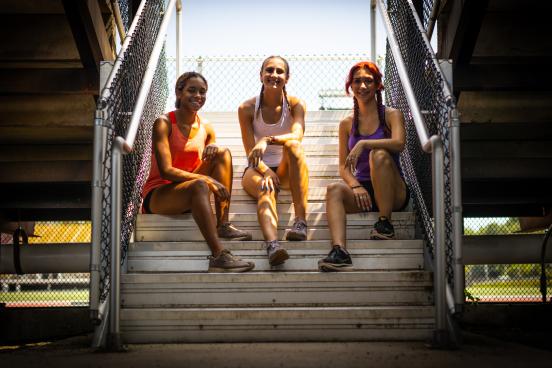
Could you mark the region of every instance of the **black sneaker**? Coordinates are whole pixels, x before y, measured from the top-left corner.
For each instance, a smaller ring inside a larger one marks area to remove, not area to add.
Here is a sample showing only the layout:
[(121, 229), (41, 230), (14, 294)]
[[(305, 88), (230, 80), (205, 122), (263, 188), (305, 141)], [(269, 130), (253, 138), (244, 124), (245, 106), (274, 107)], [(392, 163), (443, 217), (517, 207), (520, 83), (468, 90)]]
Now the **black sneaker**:
[(274, 240), (272, 241), (264, 241), (264, 245), (266, 248), (270, 266), (275, 266), (283, 264), (288, 258), (289, 260), (289, 255), (285, 249), (279, 244), (278, 240)]
[(323, 272), (335, 272), (352, 271), (353, 269), (352, 261), (350, 255), (347, 250), (338, 245), (334, 245), (326, 258), (319, 260), (318, 263), (319, 270)]
[(380, 216), (378, 220), (374, 225), (374, 229), (370, 232), (370, 238), (374, 240), (389, 240), (394, 239), (395, 234), (394, 233), (394, 227), (386, 217)]

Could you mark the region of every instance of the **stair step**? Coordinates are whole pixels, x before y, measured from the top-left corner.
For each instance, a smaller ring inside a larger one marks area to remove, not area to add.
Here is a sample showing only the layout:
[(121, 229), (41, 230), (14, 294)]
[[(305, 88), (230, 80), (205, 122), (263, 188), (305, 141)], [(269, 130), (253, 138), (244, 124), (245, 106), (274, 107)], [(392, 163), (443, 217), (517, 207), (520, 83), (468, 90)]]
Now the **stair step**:
[(314, 307), (272, 308), (192, 308), (188, 309), (172, 308), (152, 308), (144, 309), (122, 308), (121, 313), (121, 330), (124, 341), (128, 343), (212, 342), (309, 341), (423, 340), (430, 338), (434, 324), (434, 308), (430, 306), (372, 306), (368, 307)]
[[(205, 241), (187, 242), (147, 242), (135, 243), (130, 249), (128, 257), (128, 271), (132, 273), (141, 272), (205, 272), (208, 267), (208, 257), (210, 252)], [(419, 240), (399, 240), (387, 241), (365, 240), (349, 240), (347, 246), (352, 258), (355, 270), (419, 270), (423, 268), (423, 242)], [(223, 243), (230, 251), (246, 260), (255, 261), (255, 271), (318, 271), (318, 261), (326, 256), (330, 249), (330, 241), (310, 241), (292, 242), (282, 241), (282, 246), (287, 249), (290, 259), (280, 266), (272, 267), (268, 264), (267, 256), (262, 241), (244, 241), (240, 242), (228, 241)]]
[[(339, 177), (335, 176), (336, 177), (314, 178), (315, 179), (311, 178), (309, 180), (309, 188), (326, 188), (329, 184), (341, 181), (343, 180)], [(243, 171), (241, 171), (238, 179), (235, 173), (232, 183), (233, 188), (242, 188), (241, 177), (243, 173)]]
[(215, 274), (128, 274), (122, 276), (121, 304), (125, 308), (147, 308), (220, 307), (299, 306), (327, 306), (348, 305), (352, 306), (371, 305), (429, 305), (432, 301), (431, 276), (430, 272), (420, 271), (389, 272), (352, 272), (331, 274), (318, 272), (306, 273), (287, 272)]
[[(140, 231), (154, 229), (164, 230), (163, 231), (189, 227), (194, 228), (197, 226), (191, 214), (174, 215), (139, 214), (136, 223), (136, 231)], [(378, 214), (374, 212), (364, 212), (366, 213), (347, 214), (347, 224), (350, 226), (371, 226), (378, 220)], [(256, 210), (251, 212), (231, 212), (228, 219), (237, 226), (258, 226)], [(403, 226), (414, 225), (415, 216), (413, 212), (395, 212), (391, 215), (394, 226)], [(325, 212), (309, 212), (306, 219), (309, 227), (318, 227), (327, 226), (327, 218)], [(279, 214), (279, 226), (292, 226), (294, 219), (294, 214), (287, 212)]]
[[(313, 165), (308, 165), (308, 174), (309, 178), (318, 177), (322, 177), (331, 178), (337, 181), (341, 179), (339, 175), (339, 169), (337, 164), (323, 164), (319, 165), (315, 164)], [(245, 162), (233, 165), (233, 177), (236, 179), (241, 179), (246, 168), (247, 168), (247, 164)]]

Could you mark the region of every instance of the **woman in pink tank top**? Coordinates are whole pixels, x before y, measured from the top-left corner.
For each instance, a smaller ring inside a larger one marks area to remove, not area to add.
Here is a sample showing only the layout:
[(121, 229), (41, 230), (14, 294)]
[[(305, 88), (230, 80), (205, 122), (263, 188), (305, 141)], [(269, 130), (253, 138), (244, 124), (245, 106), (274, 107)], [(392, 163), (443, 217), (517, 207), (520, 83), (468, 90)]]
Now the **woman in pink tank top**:
[[(212, 126), (198, 116), (198, 112), (205, 103), (208, 85), (206, 80), (200, 73), (188, 72), (179, 77), (175, 85), (176, 103), (176, 110), (157, 118), (153, 126), (152, 157), (150, 174), (143, 189), (143, 213), (175, 215), (190, 211), (200, 230), (212, 252), (209, 263), (209, 272), (245, 272), (254, 268), (254, 263), (243, 261), (224, 248), (219, 237), (249, 241), (252, 234), (238, 229), (228, 221), (233, 178), (231, 154), (228, 149), (216, 145), (215, 133)], [(212, 192), (215, 198), (216, 222), (211, 209), (210, 196)]]
[(391, 212), (401, 210), (408, 204), (409, 194), (399, 166), (398, 154), (403, 151), (406, 139), (403, 114), (399, 110), (383, 106), (381, 93), (383, 89), (382, 74), (373, 62), (359, 62), (353, 66), (349, 72), (345, 88), (347, 95), (352, 88), (354, 103), (354, 112), (339, 123), (339, 170), (343, 181), (331, 184), (327, 187), (326, 208), (332, 248), (327, 257), (319, 261), (319, 270), (324, 271), (348, 271), (353, 269), (350, 255), (346, 250), (346, 214), (368, 211), (379, 211), (379, 218), (370, 234), (371, 239), (394, 239), (394, 229), (391, 223)]
[(281, 56), (270, 56), (262, 62), (260, 77), (262, 85), (260, 94), (242, 103), (238, 109), (238, 113), (244, 147), (248, 158), (248, 167), (243, 175), (242, 184), (246, 192), (258, 201), (258, 219), (265, 242), (270, 265), (274, 266), (284, 263), (289, 257), (286, 250), (279, 245), (277, 230), (278, 217), (276, 205), (277, 193), (281, 187), (290, 189), (293, 199), (295, 218), (292, 229), (287, 232), (286, 240), (306, 240), (307, 234), (306, 213), (308, 189), (308, 171), (301, 143), (304, 133), (306, 104), (300, 98), (288, 96), (285, 87), (289, 77), (289, 63)]

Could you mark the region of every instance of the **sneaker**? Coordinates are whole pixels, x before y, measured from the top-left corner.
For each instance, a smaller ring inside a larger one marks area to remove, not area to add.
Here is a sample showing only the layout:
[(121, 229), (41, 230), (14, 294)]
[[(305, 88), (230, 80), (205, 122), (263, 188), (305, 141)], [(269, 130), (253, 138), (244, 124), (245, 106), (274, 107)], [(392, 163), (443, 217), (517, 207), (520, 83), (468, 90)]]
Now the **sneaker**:
[(252, 233), (239, 229), (229, 222), (222, 224), (218, 229), (218, 234), (219, 238), (223, 238), (227, 239), (236, 240), (248, 241), (252, 239)]
[(307, 236), (307, 225), (306, 221), (298, 218), (296, 218), (293, 225), (291, 230), (289, 230), (286, 236), (286, 240), (291, 241), (301, 241), (306, 240)]
[(393, 226), (387, 218), (382, 215), (374, 225), (374, 229), (370, 232), (370, 238), (376, 240), (389, 240), (393, 239), (395, 235)]
[(352, 271), (353, 269), (352, 261), (350, 255), (347, 250), (338, 245), (334, 245), (326, 258), (319, 260), (318, 265), (320, 271), (325, 272), (335, 272)]
[(209, 256), (209, 265), (208, 272), (218, 273), (231, 272), (246, 272), (252, 270), (256, 265), (252, 262), (243, 261), (240, 257), (233, 255), (229, 250), (225, 249), (216, 257)]
[(283, 264), (289, 257), (287, 252), (279, 243), (277, 239), (272, 241), (265, 241), (264, 244), (267, 250), (267, 251), (270, 266), (275, 266)]

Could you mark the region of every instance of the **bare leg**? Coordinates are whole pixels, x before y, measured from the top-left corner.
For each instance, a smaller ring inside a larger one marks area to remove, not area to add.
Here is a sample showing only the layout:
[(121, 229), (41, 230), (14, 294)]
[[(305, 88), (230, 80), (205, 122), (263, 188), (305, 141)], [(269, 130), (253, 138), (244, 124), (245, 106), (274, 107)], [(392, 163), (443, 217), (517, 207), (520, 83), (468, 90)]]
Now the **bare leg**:
[(150, 208), (153, 213), (171, 215), (180, 214), (191, 209), (192, 215), (212, 252), (213, 256), (217, 256), (224, 249), (218, 238), (215, 224), (215, 220), (213, 216), (210, 201), (210, 191), (205, 181), (201, 180), (191, 180), (184, 182), (164, 185), (156, 189), (153, 193), (150, 200)]
[[(214, 159), (202, 163), (196, 171), (197, 173), (209, 176), (218, 181), (226, 187), (231, 195), (232, 187), (233, 172), (232, 161), (232, 157), (230, 151), (226, 148), (220, 148)], [(215, 195), (215, 207), (217, 223), (217, 227), (228, 221), (229, 217), (230, 200), (224, 201), (220, 201)]]
[(308, 188), (309, 182), (308, 169), (304, 152), (300, 141), (294, 140), (286, 141), (283, 147), (283, 154), (282, 163), (278, 169), (278, 175), (281, 181), (282, 186), (290, 188), (294, 205), (295, 216), (306, 221), (306, 212), (308, 197)]
[(245, 191), (251, 196), (257, 200), (257, 209), (258, 219), (263, 235), (265, 241), (270, 241), (278, 239), (277, 231), (278, 217), (276, 206), (276, 193), (274, 192), (261, 191), (260, 189), (262, 177), (256, 170), (250, 168), (246, 171), (242, 181), (242, 185)]
[(331, 237), (331, 245), (340, 245), (345, 248), (346, 246), (346, 213), (357, 213), (362, 211), (357, 205), (354, 196), (353, 190), (345, 183), (341, 181), (330, 184), (327, 188), (326, 199), (326, 205), (327, 219)]
[(383, 149), (375, 149), (370, 152), (370, 166), (372, 183), (374, 190), (375, 199), (379, 209), (379, 215), (390, 219), (392, 211), (400, 208), (404, 203), (406, 199), (406, 187), (404, 181), (400, 176), (399, 171), (390, 153)]

